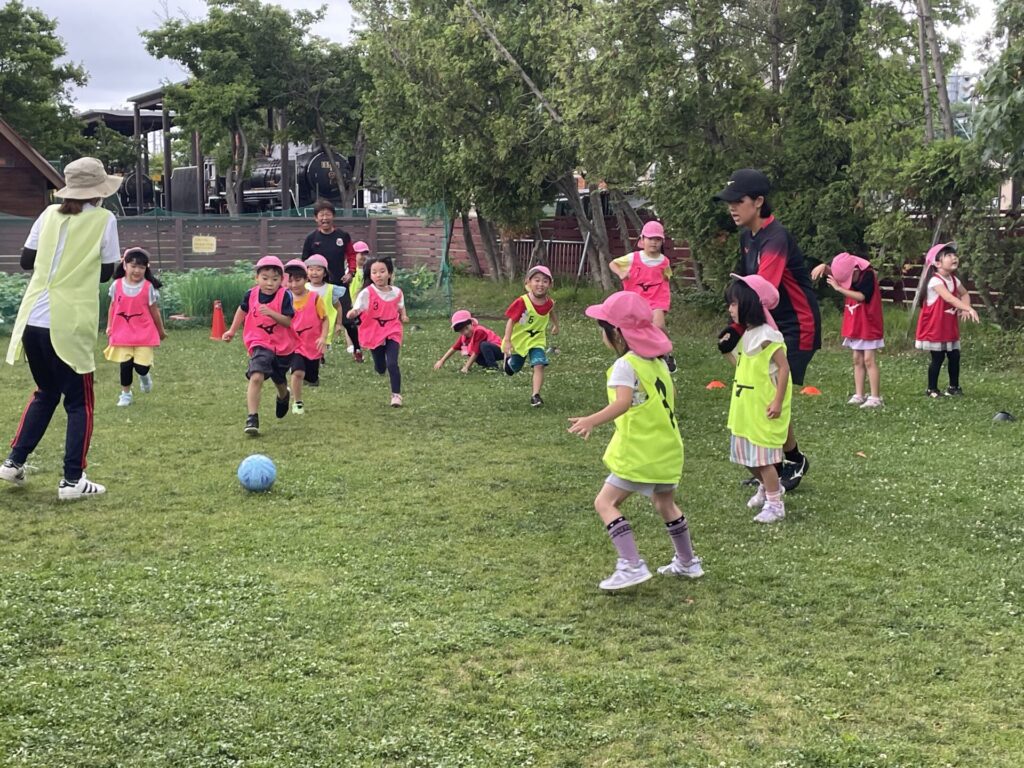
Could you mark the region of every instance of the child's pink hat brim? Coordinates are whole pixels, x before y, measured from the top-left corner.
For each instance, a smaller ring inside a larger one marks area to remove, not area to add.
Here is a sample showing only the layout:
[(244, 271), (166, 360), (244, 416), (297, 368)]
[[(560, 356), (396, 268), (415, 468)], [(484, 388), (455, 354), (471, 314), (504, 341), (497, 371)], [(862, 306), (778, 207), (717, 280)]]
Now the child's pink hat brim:
[(585, 311), (586, 316), (599, 320), (604, 320), (618, 329), (631, 350), (642, 357), (654, 358), (669, 354), (672, 350), (672, 343), (664, 332), (653, 324), (653, 311), (645, 300), (636, 293), (621, 291), (612, 294), (600, 304), (589, 306)]
[(742, 276), (731, 272), (730, 277), (743, 282), (755, 291), (764, 309), (767, 323), (774, 329), (778, 329), (777, 325), (769, 310), (776, 308), (779, 302), (779, 294), (778, 289), (762, 276), (758, 275)]
[(530, 268), (527, 273), (525, 279), (528, 280), (535, 274), (539, 273), (548, 277), (548, 279), (553, 281), (553, 277), (551, 271), (545, 266), (541, 265), (537, 265)]
[(353, 250), (357, 253), (361, 252), (368, 253), (370, 252), (370, 248), (366, 242), (362, 241), (356, 241), (353, 245)]
[(654, 238), (665, 239), (665, 233), (663, 225), (659, 221), (652, 220), (645, 223), (643, 227), (639, 238), (637, 242), (637, 247), (643, 247), (643, 238)]
[(284, 266), (280, 258), (272, 255), (265, 255), (258, 260), (256, 264), (256, 270), (267, 267), (275, 267), (279, 269), (283, 272)]
[(300, 259), (296, 258), (288, 261), (284, 266), (285, 271), (291, 268), (296, 268), (301, 269), (305, 274), (307, 271), (307, 264)]
[(840, 286), (845, 289), (850, 289), (853, 281), (853, 274), (856, 269), (863, 271), (871, 265), (868, 260), (846, 252), (835, 255), (831, 263), (830, 268), (833, 277)]
[(924, 264), (926, 268), (933, 265), (937, 260), (938, 256), (945, 250), (950, 250), (955, 252), (955, 243), (940, 243), (931, 247), (926, 254)]
[(318, 266), (324, 269), (328, 269), (328, 264), (326, 258), (319, 254), (313, 254), (306, 259), (305, 264), (307, 268), (311, 266)]
[(458, 310), (451, 316), (451, 325), (454, 330), (455, 326), (468, 321), (473, 321), (473, 318), (471, 314), (468, 310)]

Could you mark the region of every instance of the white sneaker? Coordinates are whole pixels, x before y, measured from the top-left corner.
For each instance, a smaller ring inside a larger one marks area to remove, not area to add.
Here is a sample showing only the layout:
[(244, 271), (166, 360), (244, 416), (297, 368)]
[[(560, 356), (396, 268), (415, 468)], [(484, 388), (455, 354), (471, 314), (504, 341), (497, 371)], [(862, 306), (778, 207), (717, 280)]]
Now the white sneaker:
[(861, 395), (854, 394), (847, 402), (848, 405), (861, 405), (865, 402), (865, 398)]
[(695, 556), (689, 564), (684, 564), (679, 558), (678, 554), (673, 556), (672, 561), (668, 564), (657, 569), (658, 573), (662, 575), (670, 575), (690, 578), (695, 579), (705, 575), (701, 566), (702, 562), (700, 558)]
[(105, 486), (87, 480), (87, 479), (84, 473), (77, 483), (70, 483), (62, 478), (58, 487), (58, 497), (60, 501), (75, 500), (100, 495), (106, 492)]
[(133, 401), (133, 394), (130, 390), (129, 392), (122, 391), (119, 396), (117, 403), (117, 406), (120, 407), (130, 406)]
[(6, 459), (0, 466), (0, 480), (12, 483), (15, 485), (20, 486), (24, 484), (26, 476), (25, 466), (15, 464), (11, 459)]
[(402, 396), (399, 394), (395, 394), (393, 393), (391, 397), (390, 404), (391, 407), (402, 407), (403, 403)]
[[(756, 492), (747, 502), (747, 507), (753, 509), (762, 508), (766, 501), (766, 492), (762, 483), (758, 482), (758, 487)], [(780, 483), (779, 488), (780, 493), (785, 494), (785, 489)]]
[(784, 502), (767, 502), (767, 500), (761, 512), (753, 518), (754, 522), (769, 524), (782, 520), (785, 516), (785, 511)]
[(644, 561), (640, 560), (637, 566), (632, 566), (629, 561), (621, 558), (617, 560), (616, 569), (609, 577), (599, 583), (600, 588), (607, 591), (612, 591), (625, 588), (639, 584), (651, 579), (652, 575)]
[(866, 409), (882, 407), (884, 404), (882, 398), (880, 397), (869, 396), (860, 407), (862, 409)]
[(148, 373), (139, 377), (140, 388), (143, 393), (148, 393), (152, 391), (153, 386), (152, 375)]

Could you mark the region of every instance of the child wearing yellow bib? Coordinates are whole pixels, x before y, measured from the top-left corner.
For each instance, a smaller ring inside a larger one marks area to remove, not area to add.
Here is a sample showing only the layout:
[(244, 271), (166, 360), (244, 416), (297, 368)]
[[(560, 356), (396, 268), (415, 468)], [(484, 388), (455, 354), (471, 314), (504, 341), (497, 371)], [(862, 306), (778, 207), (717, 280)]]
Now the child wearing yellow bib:
[(785, 518), (785, 508), (776, 464), (781, 462), (790, 421), (791, 385), (786, 346), (770, 312), (779, 302), (779, 291), (760, 275), (742, 276), (733, 274), (734, 282), (727, 288), (726, 299), (732, 322), (743, 328), (742, 336), (725, 332), (719, 340), (719, 350), (737, 366), (728, 419), (731, 461), (747, 467), (758, 481), (757, 491), (747, 502), (748, 508), (761, 508), (753, 521), (761, 523), (772, 523)]
[(527, 359), (532, 367), (532, 384), (531, 407), (539, 407), (544, 404), (540, 394), (543, 383), (545, 368), (549, 363), (546, 353), (546, 333), (550, 324), (551, 335), (557, 335), (559, 330), (554, 301), (548, 296), (553, 280), (550, 270), (546, 266), (537, 265), (527, 271), (525, 286), (527, 292), (513, 301), (506, 311), (507, 320), (501, 350), (505, 356), (504, 371), (508, 376), (512, 376), (522, 369)]
[(657, 569), (661, 575), (697, 578), (703, 575), (700, 559), (694, 554), (686, 519), (674, 500), (674, 492), (680, 480), (683, 462), (683, 445), (674, 410), (674, 386), (664, 356), (672, 352), (672, 344), (664, 332), (653, 324), (653, 310), (639, 294), (623, 291), (610, 295), (602, 304), (588, 307), (584, 314), (599, 321), (604, 344), (619, 356), (607, 373), (608, 406), (588, 416), (570, 418), (569, 432), (587, 439), (595, 427), (614, 420), (616, 429), (602, 459), (610, 471), (594, 505), (618, 554), (615, 571), (598, 585), (608, 591), (634, 586), (653, 577), (638, 551), (632, 530), (621, 510), (621, 504), (635, 492), (648, 496), (663, 519), (675, 551), (672, 562)]

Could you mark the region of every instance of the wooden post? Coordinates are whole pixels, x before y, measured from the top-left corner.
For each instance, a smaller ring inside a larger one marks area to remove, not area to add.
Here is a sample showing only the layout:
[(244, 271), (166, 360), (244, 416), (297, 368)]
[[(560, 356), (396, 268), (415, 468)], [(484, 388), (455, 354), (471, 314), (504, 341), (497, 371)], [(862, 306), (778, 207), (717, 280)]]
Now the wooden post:
[(172, 169), (172, 148), (170, 130), (169, 112), (165, 101), (161, 105), (162, 110), (161, 121), (162, 119), (163, 153), (163, 208), (169, 211), (172, 210), (171, 179)]
[(136, 215), (142, 214), (143, 192), (142, 177), (143, 171), (142, 148), (142, 136), (141, 113), (138, 102), (135, 102), (133, 112), (134, 139), (136, 146), (135, 182), (136, 196)]
[(269, 236), (269, 232), (268, 228), (269, 220), (262, 217), (258, 219), (258, 238), (260, 255), (266, 255), (268, 248)]

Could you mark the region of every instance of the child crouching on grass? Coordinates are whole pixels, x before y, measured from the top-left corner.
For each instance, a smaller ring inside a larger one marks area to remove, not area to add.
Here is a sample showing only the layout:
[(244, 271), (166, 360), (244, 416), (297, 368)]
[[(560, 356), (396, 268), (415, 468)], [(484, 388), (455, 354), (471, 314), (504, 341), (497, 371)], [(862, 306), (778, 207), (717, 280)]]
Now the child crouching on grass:
[(501, 347), (501, 339), (495, 332), (479, 323), (468, 310), (458, 310), (451, 316), (451, 329), (460, 335), (449, 349), (434, 365), (434, 370), (439, 370), (456, 352), (461, 352), (467, 358), (460, 371), (465, 374), (469, 373), (474, 363), (478, 363), (487, 371), (497, 372), (502, 358)]
[(133, 399), (132, 386), (133, 372), (138, 373), (141, 392), (150, 393), (153, 385), (150, 371), (154, 361), (154, 350), (166, 336), (159, 305), (160, 281), (151, 274), (149, 254), (143, 248), (128, 248), (115, 269), (109, 293), (111, 299), (106, 332), (110, 343), (103, 352), (106, 360), (119, 363), (121, 391), (117, 403), (119, 407), (131, 406)]
[(742, 338), (730, 328), (720, 335), (718, 348), (736, 367), (728, 420), (731, 461), (746, 467), (758, 481), (757, 491), (747, 502), (748, 508), (761, 508), (753, 521), (761, 523), (772, 523), (784, 518), (785, 510), (777, 466), (781, 461), (790, 421), (791, 383), (785, 343), (769, 311), (779, 303), (779, 291), (760, 275), (741, 276), (732, 273), (734, 279), (725, 293), (732, 322), (743, 329)]
[(603, 343), (619, 357), (607, 372), (608, 406), (590, 416), (570, 418), (569, 432), (587, 439), (596, 426), (615, 420), (615, 432), (602, 458), (610, 472), (594, 504), (618, 554), (615, 571), (598, 585), (604, 590), (616, 590), (642, 583), (653, 577), (644, 560), (640, 558), (632, 529), (621, 511), (621, 504), (635, 492), (648, 496), (663, 519), (675, 552), (671, 563), (658, 568), (658, 574), (691, 578), (703, 576), (701, 561), (694, 553), (686, 519), (674, 500), (683, 465), (683, 445), (674, 411), (674, 386), (664, 356), (672, 352), (672, 345), (665, 333), (653, 324), (653, 310), (639, 294), (623, 291), (611, 295), (600, 305), (588, 307), (584, 314), (599, 321)]
[(296, 348), (291, 359), (291, 395), (294, 399), (292, 413), (298, 415), (304, 414), (304, 407), (302, 389), (304, 380), (312, 386), (319, 384), (319, 369), (330, 327), (328, 318), (319, 296), (306, 288), (307, 272), (306, 265), (299, 259), (293, 259), (284, 266), (288, 279), (288, 286), (293, 298), (294, 315), (290, 331), (295, 335)]
[(247, 395), (247, 415), (244, 433), (254, 437), (259, 434), (259, 407), (263, 382), (269, 376), (277, 388), (275, 416), (280, 419), (287, 415), (290, 395), (285, 381), (295, 346), (295, 337), (291, 330), (294, 311), (291, 293), (282, 286), (284, 266), (278, 257), (269, 255), (261, 258), (256, 265), (256, 285), (245, 296), (235, 314), (231, 326), (222, 336), (224, 342), (230, 342), (241, 325), (243, 329), (243, 340), (250, 358), (246, 375), (248, 380)]

